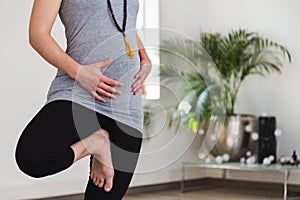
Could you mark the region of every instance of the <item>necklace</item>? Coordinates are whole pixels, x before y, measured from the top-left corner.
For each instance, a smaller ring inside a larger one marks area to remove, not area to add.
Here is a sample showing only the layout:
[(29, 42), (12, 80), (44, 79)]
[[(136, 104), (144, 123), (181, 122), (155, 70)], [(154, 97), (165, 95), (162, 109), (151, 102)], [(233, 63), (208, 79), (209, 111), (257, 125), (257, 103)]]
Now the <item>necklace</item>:
[(132, 58), (134, 57), (134, 50), (129, 42), (127, 37), (125, 33), (126, 28), (127, 16), (127, 0), (124, 0), (123, 13), (123, 20), (122, 29), (120, 26), (117, 21), (115, 17), (115, 15), (113, 11), (111, 1), (109, 0), (107, 0), (108, 9), (109, 9), (112, 19), (118, 31), (122, 33), (125, 42), (126, 48), (126, 50), (129, 57)]

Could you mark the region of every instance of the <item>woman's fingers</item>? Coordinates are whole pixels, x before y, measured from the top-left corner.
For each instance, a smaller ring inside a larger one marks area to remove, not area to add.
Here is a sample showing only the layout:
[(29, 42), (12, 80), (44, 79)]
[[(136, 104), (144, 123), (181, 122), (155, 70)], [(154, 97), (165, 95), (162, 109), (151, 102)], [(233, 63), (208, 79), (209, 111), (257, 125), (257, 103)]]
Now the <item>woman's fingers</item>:
[(98, 100), (104, 103), (106, 103), (106, 102), (105, 98), (104, 98), (100, 96), (99, 95), (96, 91), (92, 93), (93, 97)]
[[(122, 86), (124, 85), (120, 82), (110, 78), (104, 75), (102, 75), (97, 85), (96, 90), (97, 95), (96, 98), (97, 99), (99, 100), (99, 94), (100, 94), (113, 99), (116, 99), (116, 96), (112, 94), (114, 93), (116, 94), (120, 94), (123, 93), (119, 90), (111, 86)], [(105, 98), (100, 98), (101, 99), (100, 101), (104, 102), (103, 99)]]
[(143, 88), (145, 86), (143, 85), (139, 85), (138, 87), (134, 89), (133, 94), (134, 92), (134, 95), (139, 92), (139, 90)]
[(142, 76), (135, 81), (132, 86), (133, 90), (139, 86), (139, 85), (143, 85), (144, 82), (147, 76), (148, 75), (144, 75)]
[[(121, 94), (123, 93), (119, 90), (110, 86), (110, 85), (105, 84), (104, 82), (101, 82), (97, 85), (96, 92), (99, 97), (98, 93), (99, 94), (100, 94), (113, 99), (116, 99), (116, 96), (113, 94)], [(103, 97), (101, 100), (102, 101)]]
[(104, 75), (103, 74), (100, 78), (100, 82), (102, 82), (106, 83), (110, 85), (117, 86), (122, 86), (124, 85), (120, 82), (108, 77)]
[(136, 94), (140, 89), (144, 87), (144, 85), (143, 85), (145, 80), (147, 76), (148, 75), (144, 75), (137, 80), (135, 82), (132, 87), (133, 89), (133, 93)]
[(77, 80), (83, 88), (87, 90), (95, 99), (105, 103), (107, 98), (104, 97), (107, 97), (115, 99), (117, 97), (113, 94), (121, 94), (121, 91), (113, 87), (116, 86), (122, 86), (124, 85), (120, 82), (104, 75), (101, 73), (100, 68), (102, 68), (111, 64), (113, 60), (110, 58), (99, 62), (87, 65), (81, 68), (81, 72), (77, 78)]
[(98, 87), (103, 89), (107, 91), (108, 92), (118, 94), (122, 94), (122, 92), (121, 91), (106, 84), (102, 82), (101, 81), (98, 85)]
[(146, 74), (150, 74), (149, 73), (151, 69), (151, 65), (149, 64), (144, 64), (141, 66), (141, 70), (133, 77), (137, 79)]
[(141, 70), (133, 77), (137, 79), (140, 78), (143, 74), (144, 72)]
[(97, 93), (100, 94), (101, 94), (107, 97), (114, 99), (116, 99), (116, 96), (111, 93), (106, 91), (101, 88), (98, 87), (96, 90)]
[(144, 82), (151, 70), (152, 65), (151, 62), (146, 61), (148, 62), (141, 64), (141, 68), (140, 71), (133, 77), (137, 79), (133, 84), (132, 87), (133, 88), (133, 92), (134, 94), (138, 92), (138, 90), (142, 88)]

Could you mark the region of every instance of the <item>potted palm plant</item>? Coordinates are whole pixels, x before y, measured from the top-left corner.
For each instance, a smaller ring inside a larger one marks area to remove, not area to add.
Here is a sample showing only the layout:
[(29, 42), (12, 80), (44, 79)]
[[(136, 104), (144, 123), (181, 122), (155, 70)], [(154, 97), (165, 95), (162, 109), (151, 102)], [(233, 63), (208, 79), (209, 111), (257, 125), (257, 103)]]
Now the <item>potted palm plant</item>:
[[(241, 86), (247, 77), (254, 75), (260, 75), (264, 76), (273, 72), (280, 72), (286, 58), (288, 62), (291, 62), (291, 56), (287, 48), (266, 38), (259, 37), (258, 33), (240, 29), (241, 30), (232, 31), (225, 35), (218, 33), (202, 33), (199, 41), (191, 40), (184, 40), (177, 38), (170, 39), (163, 42), (161, 48), (162, 53), (179, 56), (199, 69), (193, 72), (187, 72), (182, 69), (178, 68), (162, 66), (160, 75), (162, 80), (166, 79), (171, 80), (174, 70), (186, 78), (178, 82), (180, 90), (184, 92), (185, 98), (170, 109), (169, 126), (176, 124), (178, 128), (181, 124), (187, 124), (193, 131), (204, 135), (205, 131), (205, 127), (211, 119), (213, 106), (210, 93), (217, 88), (214, 81), (204, 81), (210, 79), (209, 69), (213, 66), (217, 69), (223, 88), (222, 103), (225, 107), (226, 113), (225, 123), (219, 138), (211, 152), (212, 154), (217, 155), (226, 153), (230, 155), (231, 160), (237, 160), (248, 150), (254, 147), (250, 142), (251, 138), (249, 133), (257, 131), (256, 117), (251, 115), (244, 115), (236, 113), (235, 107), (238, 93)], [(183, 107), (188, 107), (189, 109), (183, 112)], [(189, 84), (189, 88), (184, 87)]]

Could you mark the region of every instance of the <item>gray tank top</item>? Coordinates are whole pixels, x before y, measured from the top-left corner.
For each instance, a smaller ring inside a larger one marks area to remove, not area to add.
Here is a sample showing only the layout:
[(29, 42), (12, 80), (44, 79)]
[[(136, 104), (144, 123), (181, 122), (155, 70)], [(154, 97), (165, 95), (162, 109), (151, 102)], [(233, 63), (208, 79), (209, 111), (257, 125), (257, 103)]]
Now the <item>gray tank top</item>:
[[(46, 104), (55, 100), (69, 100), (75, 102), (100, 113), (137, 129), (143, 133), (143, 113), (141, 92), (133, 96), (131, 85), (135, 82), (134, 75), (140, 70), (140, 62), (137, 50), (136, 29), (136, 18), (138, 10), (138, 0), (128, 0), (128, 13), (126, 30), (126, 34), (128, 39), (135, 50), (135, 55), (132, 60), (126, 53), (126, 47), (122, 35), (117, 29), (113, 23), (107, 4), (106, 0), (63, 0), (59, 12), (60, 19), (65, 27), (65, 33), (67, 41), (67, 46), (66, 53), (79, 63), (84, 65), (94, 63), (112, 57), (114, 62), (110, 65), (101, 69), (101, 72), (105, 75), (123, 83), (124, 87), (117, 87), (122, 91), (122, 95), (117, 95), (117, 99), (105, 98), (108, 102), (104, 103), (96, 100), (72, 78), (62, 71), (58, 70), (56, 75), (50, 86), (47, 96)], [(123, 0), (112, 0), (112, 5), (118, 24), (122, 25), (123, 19)]]

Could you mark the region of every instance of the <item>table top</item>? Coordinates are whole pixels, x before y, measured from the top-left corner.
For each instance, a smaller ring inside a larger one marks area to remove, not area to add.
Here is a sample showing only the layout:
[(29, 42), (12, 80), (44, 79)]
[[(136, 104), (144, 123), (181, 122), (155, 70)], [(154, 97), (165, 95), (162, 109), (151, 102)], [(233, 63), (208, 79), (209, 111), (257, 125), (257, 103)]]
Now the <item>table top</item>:
[(277, 164), (266, 165), (258, 164), (248, 164), (234, 163), (232, 162), (219, 164), (213, 163), (205, 163), (201, 161), (185, 161), (184, 163), (183, 161), (183, 166), (196, 167), (206, 168), (217, 169), (226, 169), (243, 170), (260, 171), (264, 170), (265, 171), (283, 171), (300, 170), (300, 166), (285, 165)]

